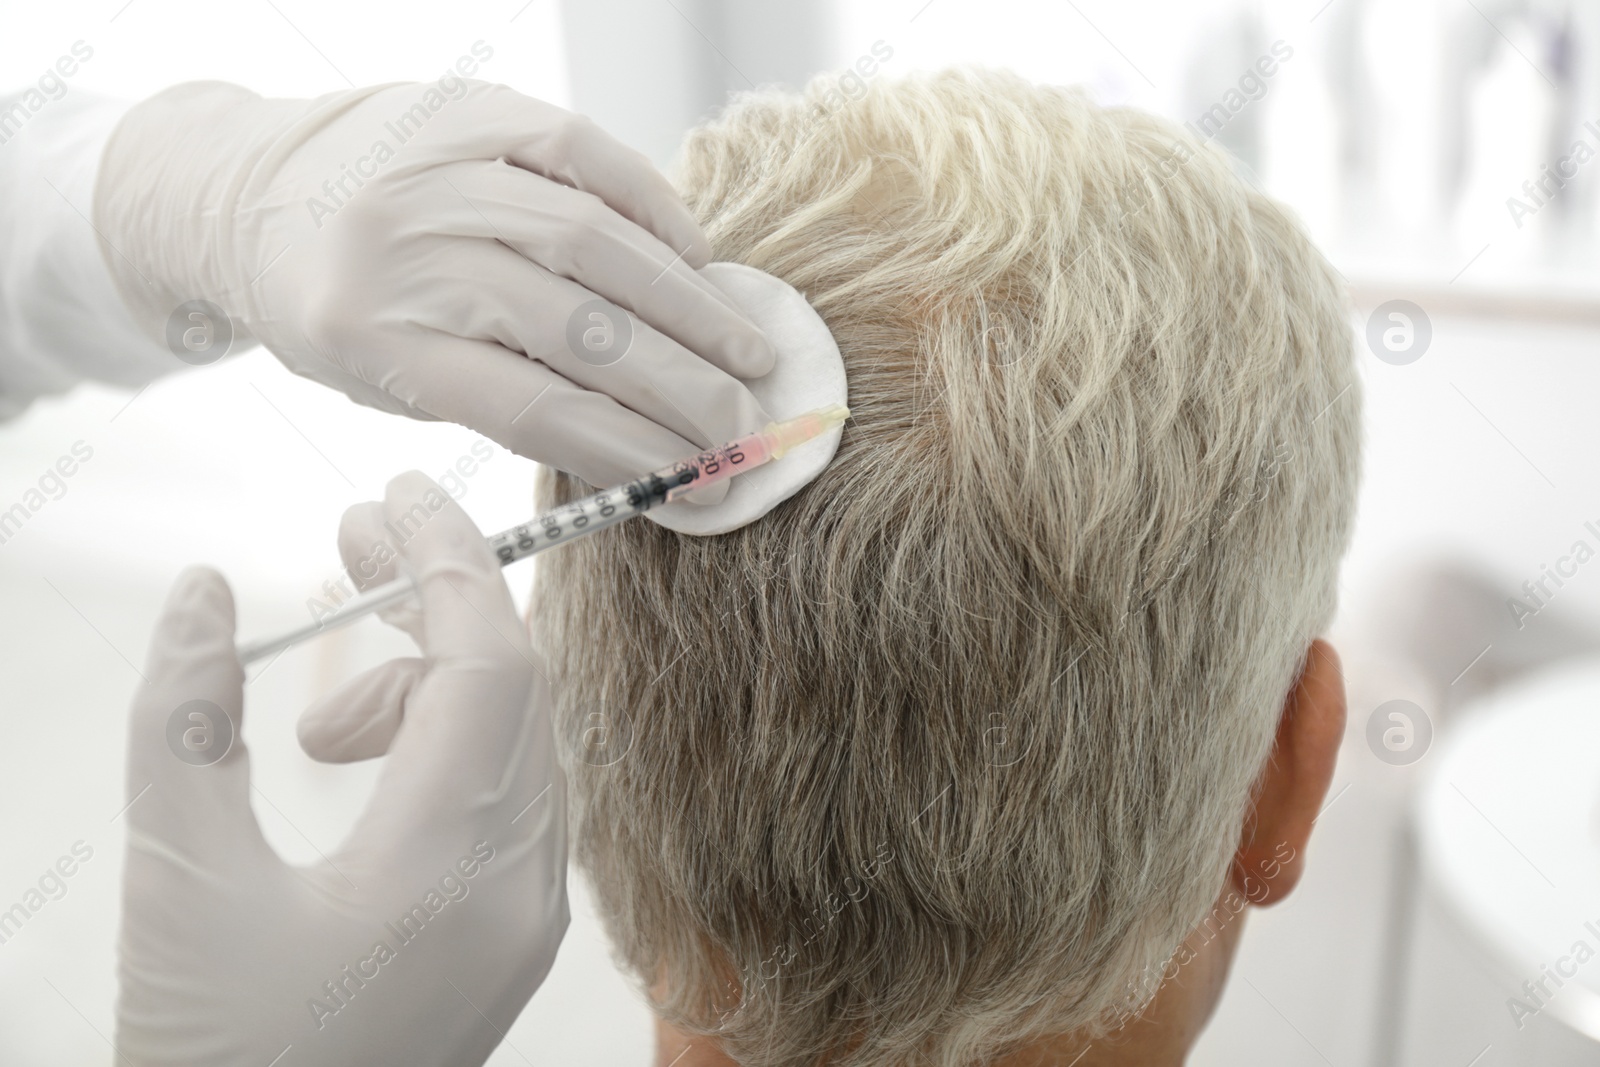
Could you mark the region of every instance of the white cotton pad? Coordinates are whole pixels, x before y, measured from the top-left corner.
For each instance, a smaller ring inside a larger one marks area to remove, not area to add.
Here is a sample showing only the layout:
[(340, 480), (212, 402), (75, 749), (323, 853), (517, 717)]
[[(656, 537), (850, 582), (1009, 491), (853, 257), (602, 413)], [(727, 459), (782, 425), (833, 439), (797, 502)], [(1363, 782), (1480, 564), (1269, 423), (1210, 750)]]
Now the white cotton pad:
[[(722, 262), (708, 264), (699, 274), (729, 297), (768, 338), (777, 352), (773, 370), (761, 377), (742, 381), (773, 419), (783, 421), (832, 404), (847, 405), (846, 375), (840, 351), (827, 326), (801, 293), (780, 279), (758, 269), (736, 263)], [(724, 501), (706, 506), (680, 502), (646, 512), (646, 517), (671, 530), (692, 535), (712, 535), (731, 531), (759, 519), (815, 478), (833, 458), (844, 429), (841, 425), (770, 462), (732, 479)]]

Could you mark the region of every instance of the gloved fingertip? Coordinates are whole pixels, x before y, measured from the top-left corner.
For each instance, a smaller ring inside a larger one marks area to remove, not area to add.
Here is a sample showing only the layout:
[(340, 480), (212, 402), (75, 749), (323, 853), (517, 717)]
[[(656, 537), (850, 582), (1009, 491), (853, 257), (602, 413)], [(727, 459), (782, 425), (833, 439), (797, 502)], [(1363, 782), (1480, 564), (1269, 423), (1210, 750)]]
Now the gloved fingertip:
[(144, 685), (138, 690), (133, 706), (135, 728), (143, 738), (160, 737), (174, 709), (190, 700), (204, 700), (215, 708), (225, 708), (237, 723), (245, 675), (235, 649), (235, 609), (233, 595), (222, 575), (207, 566), (187, 568), (173, 584), (162, 612), (154, 625), (145, 658)]
[(327, 763), (345, 763), (374, 758), (387, 753), (402, 725), (405, 703), (414, 688), (426, 674), (427, 663), (420, 659), (409, 658), (389, 662), (358, 676), (306, 710), (297, 722), (296, 735), (302, 750), (315, 761)]
[(385, 500), (404, 499), (410, 502), (419, 502), (430, 490), (443, 496), (443, 492), (434, 480), (419, 470), (409, 470), (392, 477), (386, 485)]
[(667, 211), (666, 218), (662, 219), (655, 234), (663, 238), (691, 269), (698, 270), (710, 261), (710, 240), (691, 214), (681, 205), (674, 205), (674, 210)]
[[(386, 484), (384, 511), (389, 527), (399, 531), (401, 552), (404, 556), (413, 538), (425, 528), (432, 528), (436, 523), (443, 529), (455, 528), (458, 537), (463, 531), (456, 527), (465, 526), (471, 529), (471, 521), (437, 482), (420, 471), (412, 470), (397, 475)], [(430, 534), (430, 541), (437, 540), (438, 532)]]
[(500, 569), (483, 534), (456, 501), (430, 477), (415, 470), (398, 475), (388, 483), (383, 509), (386, 519), (385, 527), (393, 538), (400, 558), (418, 568), (416, 576), (420, 584), (426, 584), (426, 571), (445, 561), (493, 577), (498, 582)]
[(384, 517), (381, 502), (365, 501), (350, 506), (341, 518), (337, 536), (338, 550), (347, 572), (358, 587), (363, 589), (384, 577), (391, 576), (394, 569), (390, 562), (396, 557), (393, 548), (387, 544), (387, 538), (383, 529)]
[(776, 350), (772, 343), (758, 330), (751, 326), (750, 331), (734, 342), (732, 356), (736, 363), (735, 376), (745, 379), (762, 377), (771, 372), (776, 363)]
[(225, 577), (216, 568), (198, 564), (185, 567), (175, 580), (172, 595), (198, 598), (210, 606), (217, 607), (225, 605), (231, 610), (232, 594)]
[(684, 233), (674, 242), (676, 250), (681, 252), (683, 261), (690, 267), (697, 270), (709, 263), (712, 257), (710, 242), (698, 226), (691, 223), (688, 231)]
[(701, 506), (708, 506), (721, 503), (726, 497), (730, 487), (730, 483), (725, 481), (700, 488), (680, 498), (690, 503)]
[(197, 639), (213, 637), (218, 634), (232, 637), (235, 625), (235, 605), (231, 590), (223, 576), (212, 567), (192, 566), (180, 573), (168, 595), (155, 635), (158, 643), (193, 644)]
[(296, 732), (300, 746), (307, 756), (321, 763), (348, 763), (374, 758), (386, 754), (401, 722), (398, 716), (388, 719), (379, 716), (363, 719), (352, 715), (314, 709), (299, 720)]

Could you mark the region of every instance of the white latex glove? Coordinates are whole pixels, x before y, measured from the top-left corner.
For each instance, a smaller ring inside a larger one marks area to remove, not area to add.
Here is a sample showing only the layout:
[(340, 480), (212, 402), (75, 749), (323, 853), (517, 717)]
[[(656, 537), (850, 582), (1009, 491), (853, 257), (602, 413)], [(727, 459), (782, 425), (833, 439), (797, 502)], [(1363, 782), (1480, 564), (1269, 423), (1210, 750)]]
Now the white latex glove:
[[(313, 100), (270, 100), (221, 82), (178, 85), (130, 109), (109, 140), (96, 186), (95, 217), (112, 273), (137, 319), (153, 334), (176, 337), (192, 323), (176, 310), (197, 298), (212, 302), (295, 371), (383, 410), (464, 424), (514, 451), (606, 487), (764, 426), (770, 418), (736, 378), (759, 377), (772, 368), (773, 349), (759, 331), (695, 270), (709, 260), (708, 240), (668, 183), (644, 158), (576, 115), (500, 86), (452, 78), (335, 93)], [(585, 306), (602, 297), (634, 313), (632, 317)], [(700, 491), (698, 503), (720, 501), (726, 484)]]
[(357, 705), (356, 718), (400, 723), (372, 800), (346, 842), (307, 869), (287, 866), (264, 840), (253, 814), (249, 756), (239, 736), (243, 674), (234, 651), (234, 608), (228, 587), (216, 572), (195, 568), (179, 579), (153, 639), (146, 686), (133, 706), (129, 753), (129, 839), (124, 881), (116, 1042), (122, 1064), (239, 1067), (375, 1064), (473, 1066), (488, 1057), (549, 970), (566, 926), (564, 784), (553, 757), (547, 692), (497, 564), (472, 521), (425, 476), (411, 472), (391, 482), (385, 502), (351, 509), (341, 540), (363, 523), (416, 521), (419, 500), (427, 519), (399, 552), (419, 582), (422, 658), (391, 661), (345, 686), (322, 706)]

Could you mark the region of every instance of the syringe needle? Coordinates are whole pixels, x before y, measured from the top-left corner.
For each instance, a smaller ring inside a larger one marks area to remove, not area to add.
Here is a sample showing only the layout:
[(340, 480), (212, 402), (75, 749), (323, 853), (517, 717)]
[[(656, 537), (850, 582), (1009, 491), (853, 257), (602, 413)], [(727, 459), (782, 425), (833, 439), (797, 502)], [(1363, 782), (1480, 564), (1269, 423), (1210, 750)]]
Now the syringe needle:
[[(842, 424), (850, 416), (847, 407), (834, 405), (776, 423), (717, 448), (709, 449), (620, 486), (604, 490), (486, 539), (502, 566), (586, 536), (678, 498), (697, 489), (723, 481), (783, 456), (787, 451)], [(245, 665), (280, 652), (301, 642), (411, 598), (417, 590), (408, 576), (364, 591), (315, 621), (276, 637), (238, 646), (239, 661)]]

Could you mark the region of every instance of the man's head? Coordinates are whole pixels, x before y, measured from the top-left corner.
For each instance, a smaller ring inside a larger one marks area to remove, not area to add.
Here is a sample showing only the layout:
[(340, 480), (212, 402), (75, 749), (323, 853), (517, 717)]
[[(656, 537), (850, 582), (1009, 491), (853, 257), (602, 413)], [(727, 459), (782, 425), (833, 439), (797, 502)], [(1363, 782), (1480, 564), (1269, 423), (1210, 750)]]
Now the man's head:
[[(568, 547), (541, 567), (533, 608), (571, 752), (597, 726), (631, 739), (609, 766), (570, 759), (577, 859), (591, 874), (614, 944), (667, 1020), (760, 1067), (979, 1063), (1051, 1035), (1106, 1031), (1148, 1002), (1185, 938), (1212, 913), (1237, 857), (1274, 854), (1250, 818), (1281, 720), (1304, 683), (1311, 640), (1329, 621), (1354, 505), (1358, 407), (1349, 333), (1336, 277), (1284, 210), (1237, 179), (1224, 159), (1162, 120), (1000, 74), (961, 72), (880, 84), (842, 109), (819, 109), (825, 78), (802, 95), (748, 95), (689, 138), (680, 183), (720, 256), (770, 271), (804, 292), (833, 331), (847, 364), (852, 414), (835, 461), (808, 487), (749, 528), (698, 540), (637, 521)], [(551, 503), (583, 488), (565, 476), (541, 487)], [(1316, 778), (1332, 756), (1319, 748), (1302, 778)], [(1289, 783), (1296, 812), (1315, 788)]]

